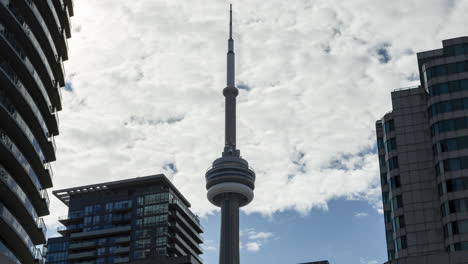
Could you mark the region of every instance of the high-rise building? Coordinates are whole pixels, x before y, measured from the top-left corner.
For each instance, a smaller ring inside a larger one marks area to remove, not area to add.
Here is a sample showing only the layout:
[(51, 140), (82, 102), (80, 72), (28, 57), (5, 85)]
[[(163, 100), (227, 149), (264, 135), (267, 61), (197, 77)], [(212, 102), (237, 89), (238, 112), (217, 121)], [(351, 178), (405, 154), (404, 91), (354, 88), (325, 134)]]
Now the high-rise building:
[(58, 135), (58, 111), (62, 110), (60, 89), (65, 85), (65, 77), (63, 62), (68, 59), (67, 39), (71, 35), (69, 18), (73, 15), (73, 5), (71, 0), (43, 0), (39, 1), (23, 0), (0, 0), (0, 263), (21, 263), (25, 264), (42, 263), (42, 254), (37, 246), (46, 243), (46, 228), (41, 217), (49, 214), (49, 202), (46, 189), (52, 187), (52, 171), (50, 163), (56, 160), (54, 137)]
[(199, 255), (203, 253), (200, 245), (202, 241), (200, 234), (202, 230), (198, 217), (190, 211), (190, 204), (169, 180), (163, 174), (148, 176), (84, 186), (54, 191), (53, 194), (69, 207), (68, 215), (58, 219), (65, 226), (57, 228), (62, 237), (48, 239), (47, 264), (59, 264), (90, 263), (96, 264), (119, 263), (129, 263), (142, 264), (146, 263), (189, 264), (201, 264), (202, 260)]
[(376, 128), (381, 178), (382, 194), (388, 255), (388, 263), (428, 263), (465, 263), (468, 259), (468, 37), (443, 40), (443, 48), (417, 53), (421, 86), (395, 90), (391, 94), (393, 110), (376, 122)]
[(240, 156), (240, 151), (236, 147), (236, 98), (239, 92), (235, 85), (235, 79), (234, 42), (232, 36), (232, 6), (231, 4), (227, 62), (227, 85), (223, 91), (225, 98), (225, 146), (221, 157), (215, 160), (212, 165), (206, 173), (206, 187), (208, 191), (207, 196), (209, 201), (213, 204), (221, 208), (221, 228), (220, 251), (220, 264), (239, 264), (239, 208), (248, 204), (253, 200), (253, 194), (255, 179), (255, 172), (248, 166), (248, 162)]

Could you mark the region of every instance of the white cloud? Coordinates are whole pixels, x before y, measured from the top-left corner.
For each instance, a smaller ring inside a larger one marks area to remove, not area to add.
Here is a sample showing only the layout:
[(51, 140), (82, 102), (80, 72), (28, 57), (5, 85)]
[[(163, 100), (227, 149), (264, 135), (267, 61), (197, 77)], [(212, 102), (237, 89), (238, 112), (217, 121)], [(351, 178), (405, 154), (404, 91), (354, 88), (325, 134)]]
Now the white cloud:
[(360, 264), (375, 264), (380, 263), (376, 260), (368, 260), (366, 259), (361, 257), (360, 260)]
[[(247, 213), (258, 212), (266, 215), (290, 209), (305, 213), (314, 208), (326, 208), (330, 199), (341, 198), (367, 200), (379, 210), (380, 198), (377, 157), (372, 151), (375, 141), (374, 122), (390, 109), (390, 90), (416, 83), (409, 78), (418, 73), (414, 52), (441, 47), (441, 40), (466, 33), (468, 1), (453, 1), (454, 8), (442, 0), (395, 0), (388, 9), (385, 0), (330, 1), (284, 1), (236, 0), (234, 4), (234, 23), (237, 58), (237, 81), (250, 89), (242, 89), (238, 98), (238, 144), (242, 154), (256, 170), (257, 177), (254, 201), (244, 209)], [(54, 182), (55, 189), (166, 172), (192, 204), (195, 211), (203, 216), (216, 210), (206, 199), (204, 172), (221, 153), (223, 145), (224, 101), (221, 92), (225, 83), (225, 55), (227, 47), (227, 1), (210, 1), (101, 0), (97, 1), (76, 1), (73, 36), (69, 41), (70, 55), (66, 68), (73, 92), (63, 92), (63, 110), (60, 114), (60, 136), (56, 138), (58, 149)], [(56, 199), (52, 199), (53, 215), (48, 218), (49, 225), (67, 211)], [(387, 63), (381, 63), (384, 52), (391, 58)]]
[(357, 218), (363, 218), (368, 216), (369, 214), (365, 212), (358, 212), (353, 215)]
[(258, 242), (248, 242), (246, 245), (248, 251), (253, 252), (258, 252), (260, 250), (261, 244)]
[(245, 246), (247, 251), (253, 252), (257, 252), (260, 251), (261, 247), (268, 243), (270, 240), (275, 239), (279, 239), (279, 237), (273, 236), (275, 235), (271, 232), (256, 231), (256, 230), (252, 228), (247, 228), (249, 229), (240, 230), (240, 249), (243, 249), (245, 244)]
[(248, 233), (248, 237), (250, 240), (261, 239), (268, 239), (272, 237), (273, 235), (273, 233), (269, 232), (259, 232), (251, 231)]

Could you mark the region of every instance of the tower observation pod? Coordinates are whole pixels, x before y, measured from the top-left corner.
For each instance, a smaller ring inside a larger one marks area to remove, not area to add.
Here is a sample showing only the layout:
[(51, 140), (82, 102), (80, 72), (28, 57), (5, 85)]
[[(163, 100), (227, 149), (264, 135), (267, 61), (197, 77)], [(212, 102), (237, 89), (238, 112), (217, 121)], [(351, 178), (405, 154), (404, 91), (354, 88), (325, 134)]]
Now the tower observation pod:
[(254, 194), (255, 173), (249, 166), (247, 161), (240, 156), (240, 151), (236, 147), (236, 98), (239, 92), (235, 85), (235, 64), (234, 41), (232, 37), (232, 4), (230, 10), (229, 34), (227, 60), (227, 86), (222, 90), (225, 97), (225, 146), (221, 157), (215, 160), (210, 168), (206, 173), (206, 184), (208, 200), (213, 204), (221, 208), (221, 227), (220, 250), (220, 264), (239, 264), (239, 208), (248, 204), (253, 200)]

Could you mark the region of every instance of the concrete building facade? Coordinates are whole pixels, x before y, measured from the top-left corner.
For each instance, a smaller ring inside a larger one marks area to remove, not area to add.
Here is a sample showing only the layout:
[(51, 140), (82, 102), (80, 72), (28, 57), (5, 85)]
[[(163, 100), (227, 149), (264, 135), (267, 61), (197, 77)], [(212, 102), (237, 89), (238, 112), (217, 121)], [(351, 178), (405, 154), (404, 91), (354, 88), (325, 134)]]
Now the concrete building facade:
[(57, 228), (62, 237), (50, 238), (48, 242), (47, 264), (63, 264), (86, 263), (90, 264), (127, 263), (201, 264), (202, 260), (199, 255), (203, 253), (201, 247), (202, 239), (200, 235), (203, 231), (198, 217), (190, 211), (190, 204), (168, 179), (163, 174), (156, 175), (59, 190), (52, 193), (69, 207), (68, 215), (58, 220), (65, 226)]
[(58, 111), (62, 110), (60, 90), (65, 84), (65, 74), (62, 62), (68, 59), (68, 47), (67, 40), (71, 35), (69, 18), (73, 15), (73, 4), (71, 0), (47, 0), (39, 1), (17, 0), (0, 0), (0, 263), (21, 263), (26, 264), (43, 263), (43, 254), (38, 246), (46, 242), (46, 229), (42, 217), (49, 214), (49, 201), (47, 189), (52, 187), (53, 172), (50, 163), (56, 160), (54, 136), (58, 136)]
[(443, 48), (419, 53), (417, 55), (421, 86), (395, 90), (391, 95), (393, 110), (376, 122), (376, 131), (381, 177), (382, 195), (389, 264), (399, 263), (468, 263), (468, 36), (443, 41)]

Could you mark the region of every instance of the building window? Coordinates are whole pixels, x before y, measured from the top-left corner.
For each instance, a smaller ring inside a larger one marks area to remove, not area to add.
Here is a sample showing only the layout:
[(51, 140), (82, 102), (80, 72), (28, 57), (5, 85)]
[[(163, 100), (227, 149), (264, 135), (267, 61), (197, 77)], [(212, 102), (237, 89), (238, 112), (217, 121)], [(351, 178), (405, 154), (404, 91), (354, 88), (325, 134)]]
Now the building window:
[(454, 131), (468, 128), (468, 117), (461, 117), (463, 118), (459, 118), (446, 120), (439, 121), (435, 123), (431, 126), (431, 132), (432, 136), (451, 131)]
[(396, 139), (394, 138), (392, 138), (386, 141), (386, 151), (389, 152), (390, 152), (397, 149)]
[(382, 198), (383, 204), (387, 204), (389, 201), (389, 193), (387, 192), (382, 192)]
[(441, 205), (441, 212), (442, 216), (446, 216), (453, 213), (468, 212), (468, 199), (454, 199), (456, 200), (451, 200)]
[(432, 80), (430, 79), (434, 78), (442, 76), (455, 74), (459, 73), (466, 72), (468, 71), (468, 61), (460, 61), (462, 62), (458, 62), (441, 65), (431, 67), (427, 69), (425, 73), (426, 75), (427, 80)]
[(402, 236), (398, 238), (395, 241), (395, 249), (398, 251), (404, 249), (408, 248), (407, 247), (407, 241), (406, 236)]
[(468, 169), (468, 156), (464, 156), (466, 157), (462, 157), (444, 160), (442, 164), (443, 164), (443, 171), (455, 171), (459, 170)]
[(384, 217), (385, 223), (391, 223), (391, 211), (386, 210), (385, 212), (384, 210)]
[(381, 173), (380, 178), (381, 176), (381, 185), (387, 185), (388, 183), (387, 177), (387, 173)]
[(447, 181), (440, 184), (439, 185), (439, 194), (442, 195), (446, 193), (468, 190), (468, 178), (455, 178), (457, 179), (447, 180)]
[(386, 134), (387, 134), (392, 131), (394, 131), (395, 127), (394, 126), (394, 120), (392, 119), (384, 123), (384, 130)]
[(378, 137), (377, 140), (377, 146), (379, 150), (385, 149), (384, 148), (384, 142), (382, 137)]
[(403, 207), (403, 202), (402, 197), (403, 196), (399, 195), (397, 196), (392, 199), (391, 200), (391, 207), (394, 211), (395, 210), (399, 208)]
[(387, 163), (389, 164), (387, 165), (389, 170), (391, 170), (399, 168), (398, 157), (396, 156), (394, 157), (393, 157), (389, 159), (388, 159)]
[(464, 80), (459, 80), (442, 83), (436, 84), (428, 87), (429, 95), (432, 96), (436, 96), (444, 94), (448, 94), (457, 92), (462, 91), (468, 91), (468, 79), (462, 79)]
[(405, 227), (405, 220), (404, 215), (400, 215), (402, 216), (398, 216), (393, 219), (393, 229), (395, 230), (400, 229)]
[(393, 190), (399, 188), (401, 186), (400, 177), (401, 176), (397, 175), (391, 178), (390, 179), (390, 188)]
[(429, 114), (431, 117), (440, 114), (450, 112), (458, 111), (468, 109), (468, 98), (458, 98), (460, 99), (456, 99), (445, 101), (444, 101), (431, 105), (429, 109)]
[(459, 150), (466, 149), (468, 148), (468, 137), (464, 137), (452, 138), (439, 141), (434, 147), (435, 153), (437, 154), (441, 152), (446, 152)]
[(459, 243), (455, 243), (453, 248), (454, 250), (455, 251), (468, 250), (468, 242), (457, 242)]

